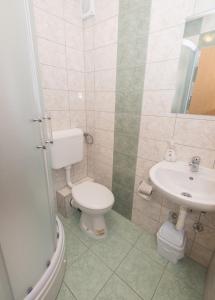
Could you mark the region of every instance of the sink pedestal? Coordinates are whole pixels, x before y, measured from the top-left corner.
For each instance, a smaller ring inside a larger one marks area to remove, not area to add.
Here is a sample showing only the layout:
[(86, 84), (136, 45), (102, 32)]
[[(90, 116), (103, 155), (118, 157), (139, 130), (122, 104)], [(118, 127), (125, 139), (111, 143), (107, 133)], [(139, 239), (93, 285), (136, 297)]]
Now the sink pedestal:
[(187, 209), (185, 207), (181, 206), (180, 209), (178, 219), (176, 225), (176, 229), (178, 230), (182, 230), (184, 228), (186, 216), (187, 214)]

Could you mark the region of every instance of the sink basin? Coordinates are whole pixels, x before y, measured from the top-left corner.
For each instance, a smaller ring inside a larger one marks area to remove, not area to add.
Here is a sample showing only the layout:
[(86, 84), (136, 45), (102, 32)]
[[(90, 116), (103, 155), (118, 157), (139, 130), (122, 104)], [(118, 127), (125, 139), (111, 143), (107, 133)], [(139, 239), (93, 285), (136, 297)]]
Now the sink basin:
[(182, 162), (181, 161), (173, 162), (162, 161), (154, 165), (150, 170), (150, 178), (155, 188), (164, 194), (165, 194), (168, 199), (185, 208), (190, 208), (195, 210), (206, 211), (215, 211), (215, 170), (206, 168), (200, 166), (199, 171), (197, 172), (191, 172), (188, 163)]

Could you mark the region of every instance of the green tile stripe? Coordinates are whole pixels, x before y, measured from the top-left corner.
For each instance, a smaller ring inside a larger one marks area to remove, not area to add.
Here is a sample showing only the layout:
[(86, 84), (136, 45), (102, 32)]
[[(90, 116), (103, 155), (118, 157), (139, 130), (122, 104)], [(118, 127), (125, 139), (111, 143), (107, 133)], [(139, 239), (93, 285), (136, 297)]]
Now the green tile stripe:
[(148, 38), (151, 4), (151, 0), (119, 0), (118, 38), (117, 67), (116, 92), (115, 121), (114, 140), (113, 176), (112, 185), (113, 192), (115, 196), (115, 202), (114, 209), (126, 217), (130, 219), (132, 212), (135, 178), (138, 144), (140, 122), (142, 101), (146, 60)]

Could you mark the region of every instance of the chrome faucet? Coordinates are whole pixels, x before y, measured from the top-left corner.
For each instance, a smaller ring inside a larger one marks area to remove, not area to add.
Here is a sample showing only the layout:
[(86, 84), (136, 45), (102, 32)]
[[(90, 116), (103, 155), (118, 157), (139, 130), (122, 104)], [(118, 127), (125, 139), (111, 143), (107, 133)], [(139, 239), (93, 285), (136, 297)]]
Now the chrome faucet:
[(193, 156), (190, 163), (189, 164), (191, 172), (197, 172), (199, 171), (199, 167), (201, 159), (199, 156)]

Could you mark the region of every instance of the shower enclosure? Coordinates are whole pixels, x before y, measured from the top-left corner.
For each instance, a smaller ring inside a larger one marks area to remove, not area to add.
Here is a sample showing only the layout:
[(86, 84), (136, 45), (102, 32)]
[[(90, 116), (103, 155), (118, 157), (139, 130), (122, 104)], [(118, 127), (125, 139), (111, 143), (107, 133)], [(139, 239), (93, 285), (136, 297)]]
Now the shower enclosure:
[(0, 232), (0, 300), (8, 300), (55, 299), (64, 272), (64, 235), (61, 223), (56, 218), (54, 196), (52, 191), (51, 170), (49, 156), (50, 139), (47, 128), (47, 118), (43, 111), (38, 77), (37, 62), (32, 32), (33, 30), (31, 10), (31, 3), (27, 0), (7, 0), (0, 3), (0, 104)]

